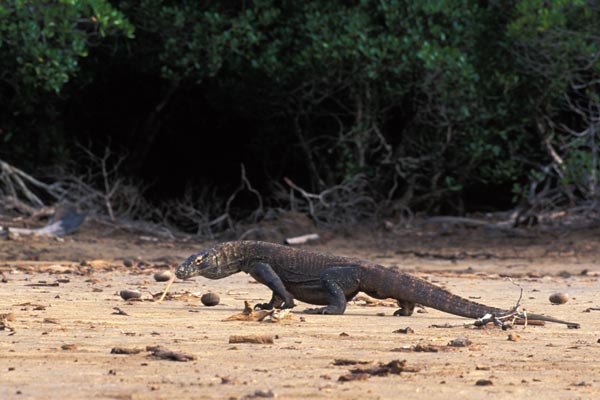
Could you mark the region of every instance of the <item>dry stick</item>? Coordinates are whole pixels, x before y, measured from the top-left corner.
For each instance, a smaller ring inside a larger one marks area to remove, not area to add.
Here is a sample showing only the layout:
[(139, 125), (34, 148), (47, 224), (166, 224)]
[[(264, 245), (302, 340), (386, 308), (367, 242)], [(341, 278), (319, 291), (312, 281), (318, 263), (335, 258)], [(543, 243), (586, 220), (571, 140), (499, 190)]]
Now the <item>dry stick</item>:
[(25, 180), (47, 191), (47, 193), (55, 198), (59, 198), (59, 194), (55, 193), (52, 187), (41, 182), (32, 177), (15, 167), (1, 160), (0, 161), (0, 176), (4, 182), (7, 190), (15, 203), (20, 203), (17, 188), (34, 207), (41, 208), (45, 206), (41, 199), (31, 191), (28, 188), (24, 181)]
[(243, 163), (240, 165), (241, 169), (241, 180), (240, 184), (236, 190), (231, 194), (226, 203), (225, 208), (225, 214), (229, 223), (230, 227), (233, 227), (234, 225), (230, 212), (232, 202), (233, 202), (239, 193), (246, 189), (256, 196), (258, 203), (258, 208), (254, 211), (257, 212), (263, 213), (263, 202), (262, 197), (258, 191), (252, 187), (252, 186), (246, 175), (246, 171)]
[(173, 276), (169, 281), (163, 293), (157, 302), (157, 303), (161, 303), (164, 299), (168, 291), (172, 285), (175, 279), (175, 276)]
[[(505, 326), (504, 322), (510, 319), (514, 322), (518, 318), (524, 319), (524, 328), (526, 328), (528, 323), (527, 311), (519, 312), (520, 304), (522, 298), (523, 290), (521, 286), (513, 281), (509, 277), (509, 281), (517, 286), (521, 289), (520, 295), (515, 306), (505, 315), (501, 317), (497, 317), (491, 314), (487, 314), (480, 318), (472, 322), (457, 325), (445, 324), (441, 325), (437, 324), (431, 325), (431, 327), (438, 328), (451, 328), (471, 326), (481, 327), (491, 322), (499, 326)], [(539, 325), (536, 323), (531, 323), (531, 325)]]
[[(309, 210), (309, 215), (316, 219), (314, 205), (312, 199), (317, 199), (322, 201), (321, 197), (316, 194), (310, 193), (298, 186), (292, 181), (289, 178), (285, 177), (283, 179), (285, 183), (293, 189), (297, 190), (304, 197), (308, 204)], [(289, 192), (293, 194), (293, 191)], [(327, 204), (324, 205), (327, 206)]]

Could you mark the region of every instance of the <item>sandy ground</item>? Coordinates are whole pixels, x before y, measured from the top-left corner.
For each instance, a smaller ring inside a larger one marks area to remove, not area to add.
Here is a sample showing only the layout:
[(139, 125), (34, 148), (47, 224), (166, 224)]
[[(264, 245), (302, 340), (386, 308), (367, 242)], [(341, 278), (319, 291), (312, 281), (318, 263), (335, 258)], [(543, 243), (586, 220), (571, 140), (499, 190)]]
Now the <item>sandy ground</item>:
[[(395, 398), (491, 398), (584, 399), (600, 397), (600, 311), (586, 309), (600, 307), (600, 276), (598, 231), (592, 230), (559, 234), (536, 233), (516, 238), (481, 230), (425, 231), (392, 234), (383, 232), (333, 239), (312, 247), (316, 250), (364, 258), (417, 274), (460, 295), (490, 305), (509, 308), (516, 302), (520, 290), (506, 278), (523, 287), (523, 304), (528, 310), (580, 323), (582, 329), (569, 329), (563, 325), (518, 327), (510, 332), (495, 328), (433, 328), (432, 324), (461, 324), (469, 320), (429, 309), (409, 317), (392, 317), (394, 308), (382, 305), (372, 307), (358, 301), (350, 304), (344, 316), (303, 315), (301, 311), (309, 306), (300, 302), (294, 311), (296, 319), (279, 323), (222, 321), (243, 309), (244, 299), (255, 303), (269, 301), (270, 290), (242, 274), (214, 282), (201, 278), (174, 284), (170, 293), (188, 295), (159, 304), (151, 301), (151, 294), (161, 292), (166, 284), (153, 281), (153, 272), (171, 267), (205, 245), (201, 243), (164, 241), (128, 234), (85, 229), (63, 241), (30, 237), (0, 243), (0, 314), (11, 314), (0, 332), (0, 399), (68, 399), (91, 398), (129, 399), (164, 398), (234, 399), (275, 397), (280, 398), (390, 399)], [(406, 360), (407, 372), (347, 382), (338, 381), (353, 368), (366, 368), (395, 360)], [(194, 356), (196, 360), (181, 362), (154, 358), (146, 348), (157, 345)], [(229, 344), (231, 335), (275, 335), (274, 344)], [(125, 302), (117, 293), (123, 288), (142, 290), (144, 302)], [(571, 299), (566, 305), (551, 306), (547, 296), (556, 291), (569, 292)], [(222, 302), (214, 307), (203, 306), (197, 296), (210, 291), (219, 294)], [(449, 341), (463, 336), (473, 342), (465, 348), (447, 347)], [(110, 354), (114, 347), (142, 349), (141, 353), (130, 355)], [(334, 365), (339, 358), (368, 364)], [(415, 352), (416, 345), (429, 346), (438, 352)], [(411, 335), (393, 332), (406, 326), (415, 330)], [(517, 341), (506, 340), (511, 332), (518, 335)], [(124, 259), (132, 261), (133, 267), (124, 267)]]

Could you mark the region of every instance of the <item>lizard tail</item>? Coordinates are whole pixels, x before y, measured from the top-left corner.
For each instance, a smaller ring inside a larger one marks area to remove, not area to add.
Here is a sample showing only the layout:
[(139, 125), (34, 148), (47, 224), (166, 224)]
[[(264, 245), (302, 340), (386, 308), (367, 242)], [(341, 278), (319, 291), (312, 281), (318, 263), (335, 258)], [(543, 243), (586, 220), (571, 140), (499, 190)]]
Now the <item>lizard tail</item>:
[(433, 284), (420, 278), (408, 274), (400, 273), (397, 277), (398, 287), (402, 289), (395, 293), (400, 299), (436, 309), (451, 314), (469, 318), (480, 318), (487, 314), (492, 314), (498, 317), (506, 315), (509, 311), (475, 302), (451, 293), (447, 290)]
[[(478, 319), (483, 317), (487, 314), (491, 314), (498, 318), (513, 314), (517, 319), (537, 320), (564, 324), (578, 328), (579, 324), (537, 314), (519, 312), (488, 306), (453, 294), (447, 290), (415, 276), (381, 267), (372, 269), (371, 273), (377, 276), (373, 282), (379, 282), (373, 293), (378, 295), (382, 298), (390, 297), (402, 301), (418, 304), (452, 314), (468, 318)], [(372, 281), (371, 279), (366, 279), (363, 281)]]

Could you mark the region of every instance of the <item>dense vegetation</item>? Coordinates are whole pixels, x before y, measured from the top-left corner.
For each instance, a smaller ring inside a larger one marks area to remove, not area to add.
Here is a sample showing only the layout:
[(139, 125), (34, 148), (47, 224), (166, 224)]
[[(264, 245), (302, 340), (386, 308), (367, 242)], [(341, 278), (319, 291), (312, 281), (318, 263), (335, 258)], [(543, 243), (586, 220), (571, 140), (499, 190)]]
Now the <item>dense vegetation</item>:
[(127, 155), (124, 172), (150, 183), (149, 195), (158, 200), (182, 195), (186, 185), (218, 188), (224, 196), (239, 184), (240, 163), (245, 164), (248, 180), (265, 195), (286, 175), (309, 192), (318, 193), (345, 182), (392, 213), (409, 208), (436, 213), (511, 206), (519, 202), (533, 208), (562, 206), (596, 200), (598, 188), (598, 136), (600, 116), (600, 6), (583, 0), (512, 0), (502, 1), (446, 0), (305, 0), (206, 1), (186, 0), (8, 0), (0, 3), (0, 158), (31, 171), (79, 159), (78, 145), (95, 152), (109, 145), (114, 153)]

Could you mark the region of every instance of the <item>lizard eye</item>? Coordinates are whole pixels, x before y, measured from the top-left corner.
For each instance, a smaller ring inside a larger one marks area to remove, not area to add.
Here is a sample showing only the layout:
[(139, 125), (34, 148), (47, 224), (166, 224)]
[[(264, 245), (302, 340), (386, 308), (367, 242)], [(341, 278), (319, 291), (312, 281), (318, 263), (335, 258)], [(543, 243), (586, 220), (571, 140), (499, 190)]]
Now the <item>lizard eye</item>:
[(206, 259), (208, 255), (208, 253), (204, 251), (198, 254), (197, 254), (193, 262), (195, 265), (199, 265), (203, 263)]

